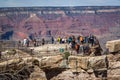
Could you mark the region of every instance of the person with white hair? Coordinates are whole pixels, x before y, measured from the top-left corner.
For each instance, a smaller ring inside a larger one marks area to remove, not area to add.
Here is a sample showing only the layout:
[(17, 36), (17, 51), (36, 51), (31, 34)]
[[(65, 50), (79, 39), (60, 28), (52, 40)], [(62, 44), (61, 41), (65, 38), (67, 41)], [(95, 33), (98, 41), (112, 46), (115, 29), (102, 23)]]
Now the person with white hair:
[(27, 42), (27, 39), (25, 39), (27, 38), (23, 39), (23, 46), (26, 46)]

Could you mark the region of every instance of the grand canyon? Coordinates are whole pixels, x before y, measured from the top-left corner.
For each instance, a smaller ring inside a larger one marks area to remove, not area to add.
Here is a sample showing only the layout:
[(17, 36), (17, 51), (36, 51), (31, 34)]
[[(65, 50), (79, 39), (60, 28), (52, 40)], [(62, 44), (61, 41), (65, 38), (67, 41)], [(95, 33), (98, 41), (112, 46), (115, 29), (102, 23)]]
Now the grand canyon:
[(27, 37), (36, 38), (49, 37), (51, 36), (56, 37), (60, 36), (62, 37), (66, 37), (72, 35), (78, 36), (79, 35), (88, 36), (86, 35), (92, 34), (97, 36), (103, 44), (107, 41), (109, 40), (118, 39), (120, 38), (120, 7), (118, 6), (78, 6), (76, 7), (12, 7), (0, 8), (0, 39), (3, 40), (19, 40), (23, 39)]
[[(120, 78), (120, 22), (120, 6), (78, 6), (74, 7), (8, 7), (0, 8), (0, 80), (119, 80)], [(66, 44), (56, 43), (56, 42), (52, 44), (50, 43), (41, 44), (40, 41), (43, 37), (46, 40), (51, 38), (52, 37), (56, 38), (60, 36), (61, 38), (65, 38), (73, 35), (76, 37), (80, 35), (85, 36), (91, 35), (89, 34), (92, 34), (96, 36), (99, 41), (95, 41), (99, 43), (93, 45), (89, 45), (91, 44), (86, 43), (81, 46), (81, 44), (79, 44), (80, 48), (79, 52), (77, 54), (76, 50), (72, 49), (69, 44), (65, 43)], [(24, 38), (35, 39), (40, 43), (40, 45), (34, 45), (32, 42), (32, 46), (23, 45), (20, 41), (24, 39), (25, 40)], [(87, 44), (87, 46), (88, 51), (86, 53), (84, 50)], [(96, 54), (100, 54), (101, 55), (96, 55)], [(113, 41), (108, 41), (111, 40)]]

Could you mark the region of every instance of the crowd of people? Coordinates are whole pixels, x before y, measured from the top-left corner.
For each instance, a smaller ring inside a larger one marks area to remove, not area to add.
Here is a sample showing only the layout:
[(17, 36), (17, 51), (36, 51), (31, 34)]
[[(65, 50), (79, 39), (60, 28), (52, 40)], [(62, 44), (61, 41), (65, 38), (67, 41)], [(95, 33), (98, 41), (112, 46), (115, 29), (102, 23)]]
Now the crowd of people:
[[(35, 39), (32, 40), (28, 38), (24, 38), (24, 39), (20, 41), (19, 39), (18, 44), (19, 48), (21, 46), (27, 47), (34, 46), (34, 47), (38, 46), (38, 43), (41, 43)], [(41, 45), (44, 45), (45, 43), (45, 39), (43, 38), (42, 37)]]
[[(51, 38), (49, 42), (52, 44), (66, 44), (64, 43), (69, 44), (69, 48), (72, 50), (74, 50), (78, 53), (76, 54), (82, 53), (86, 54), (85, 53), (89, 54), (90, 52), (90, 48), (96, 45), (98, 45), (100, 48), (100, 45), (98, 39), (96, 38), (97, 37), (91, 34), (88, 36), (74, 36), (74, 35), (66, 37), (63, 38), (59, 36), (58, 38), (53, 37), (49, 37)], [(24, 46), (29, 47), (31, 43), (34, 47), (38, 46), (38, 41), (36, 39), (30, 40), (27, 38), (26, 38), (22, 41), (23, 42), (19, 41), (19, 44), (23, 44), (21, 45)], [(41, 46), (42, 45), (46, 44), (46, 41), (43, 37), (40, 42), (41, 42)]]
[(77, 54), (81, 53), (86, 54), (90, 54), (91, 52), (91, 48), (97, 46), (97, 48), (99, 48), (98, 52), (99, 50), (102, 51), (102, 47), (101, 49), (98, 39), (96, 38), (97, 37), (91, 34), (88, 36), (76, 36), (78, 37), (74, 36), (70, 36), (67, 38), (62, 38), (58, 37), (57, 39), (58, 43), (63, 44), (64, 43), (68, 43), (70, 47), (71, 50), (75, 50), (77, 53)]

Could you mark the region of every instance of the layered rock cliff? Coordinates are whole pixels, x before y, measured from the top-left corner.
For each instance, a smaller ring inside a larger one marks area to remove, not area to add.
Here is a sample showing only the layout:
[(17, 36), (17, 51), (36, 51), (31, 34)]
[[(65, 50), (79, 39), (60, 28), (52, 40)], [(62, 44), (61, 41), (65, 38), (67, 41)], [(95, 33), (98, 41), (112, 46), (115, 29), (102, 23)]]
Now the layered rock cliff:
[(87, 7), (22, 7), (14, 8), (16, 7), (10, 8), (0, 8), (0, 25), (1, 39), (11, 39), (16, 40), (21, 39), (32, 36), (33, 38), (36, 37), (36, 38), (48, 36), (53, 36), (57, 37), (59, 36), (78, 35), (87, 35), (91, 33), (96, 35), (101, 38), (107, 38), (107, 40), (113, 39), (120, 38), (119, 34), (120, 26), (120, 7), (118, 6), (111, 7), (109, 6), (103, 7), (105, 6), (97, 7), (91, 7), (85, 6)]
[[(108, 41), (106, 45), (109, 51), (107, 53), (100, 56), (89, 56), (77, 54), (73, 54), (68, 56), (68, 58), (63, 57), (65, 56), (64, 53), (63, 53), (52, 51), (55, 50), (59, 50), (60, 48), (64, 48), (65, 50), (65, 44), (54, 45), (50, 45), (50, 44), (45, 47), (42, 46), (36, 47), (34, 49), (36, 52), (34, 52), (34, 56), (33, 53), (31, 56), (30, 52), (25, 53), (23, 49), (22, 51), (17, 49), (3, 51), (1, 52), (0, 69), (0, 80), (119, 80), (120, 78), (120, 46), (119, 42), (120, 40), (115, 40), (113, 41)], [(41, 53), (42, 49), (44, 52), (45, 53)], [(49, 47), (48, 48), (46, 51), (46, 47)], [(48, 50), (50, 51), (48, 52), (47, 50)], [(69, 49), (68, 52), (70, 51)], [(38, 51), (39, 50), (41, 51)]]

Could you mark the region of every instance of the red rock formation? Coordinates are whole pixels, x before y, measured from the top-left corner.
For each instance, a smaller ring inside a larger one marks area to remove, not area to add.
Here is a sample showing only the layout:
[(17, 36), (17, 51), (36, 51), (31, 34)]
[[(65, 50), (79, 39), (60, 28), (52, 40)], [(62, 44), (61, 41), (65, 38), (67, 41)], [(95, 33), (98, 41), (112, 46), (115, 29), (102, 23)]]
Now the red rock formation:
[[(53, 36), (58, 36), (77, 35), (87, 35), (91, 33), (95, 34), (96, 35), (101, 36), (104, 34), (112, 34), (113, 36), (117, 35), (113, 32), (115, 31), (110, 31), (110, 29), (115, 27), (119, 32), (120, 28), (120, 12), (119, 7), (110, 7), (108, 10), (108, 7), (79, 7), (74, 8), (36, 8), (17, 8), (15, 9), (20, 10), (19, 12), (15, 11), (16, 12), (10, 12), (11, 9), (1, 10), (2, 13), (0, 13), (1, 14), (0, 19), (0, 27), (7, 24), (8, 25), (13, 26), (14, 34), (13, 39), (19, 38), (17, 36), (24, 38), (19, 35), (19, 33), (23, 33), (23, 34), (28, 36), (31, 34), (32, 34), (37, 37), (46, 36), (47, 36), (50, 34)], [(29, 10), (30, 9), (32, 10)], [(35, 10), (37, 11), (34, 11)], [(1, 29), (2, 31), (2, 28)]]

